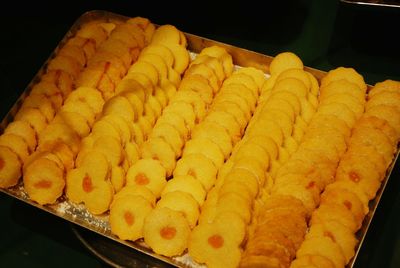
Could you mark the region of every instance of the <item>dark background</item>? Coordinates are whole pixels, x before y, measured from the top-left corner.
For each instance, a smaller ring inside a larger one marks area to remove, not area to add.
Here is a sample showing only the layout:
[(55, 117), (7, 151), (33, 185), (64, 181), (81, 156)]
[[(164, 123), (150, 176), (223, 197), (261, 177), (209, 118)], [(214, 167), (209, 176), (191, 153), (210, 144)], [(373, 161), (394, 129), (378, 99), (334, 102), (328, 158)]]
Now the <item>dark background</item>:
[[(181, 3), (172, 1), (98, 1), (79, 2), (65, 1), (23, 3), (15, 2), (2, 7), (0, 18), (0, 117), (4, 116), (67, 31), (78, 17), (87, 11), (98, 9), (110, 11), (131, 17), (138, 16), (146, 17), (156, 24), (173, 24), (181, 30), (273, 56), (282, 51), (291, 51), (297, 53), (306, 65), (326, 71), (341, 66), (353, 67), (364, 76), (366, 82), (371, 84), (390, 78), (400, 80), (400, 53), (398, 40), (400, 21), (400, 8), (369, 7), (346, 4), (334, 0), (264, 1), (265, 7), (261, 7), (258, 2), (247, 1), (233, 2), (189, 1)], [(69, 267), (74, 266), (101, 267), (106, 266), (84, 248), (72, 233), (69, 223), (0, 193), (0, 267)], [(399, 185), (400, 175), (396, 166), (361, 252), (357, 267), (400, 267), (400, 204)]]

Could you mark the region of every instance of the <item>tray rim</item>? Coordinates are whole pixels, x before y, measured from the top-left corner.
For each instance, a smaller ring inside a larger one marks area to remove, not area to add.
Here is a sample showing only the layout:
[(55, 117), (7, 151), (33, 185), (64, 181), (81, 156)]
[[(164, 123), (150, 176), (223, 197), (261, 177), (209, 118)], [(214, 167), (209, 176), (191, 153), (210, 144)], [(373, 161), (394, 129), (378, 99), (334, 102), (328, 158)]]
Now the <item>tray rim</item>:
[(396, 8), (400, 8), (400, 1), (399, 4), (388, 3), (386, 2), (380, 3), (376, 3), (366, 0), (339, 0), (342, 2), (348, 4), (364, 6), (377, 7)]
[[(159, 255), (135, 242), (121, 240), (114, 235), (108, 230), (100, 227), (90, 226), (90, 223), (76, 220), (76, 217), (58, 212), (55, 207), (61, 203), (59, 201), (54, 205), (41, 205), (31, 200), (24, 194), (18, 196), (14, 192), (18, 187), (23, 190), (21, 187), (22, 181), (18, 185), (7, 189), (0, 188), (0, 191), (10, 196), (56, 216), (94, 232), (108, 239), (113, 240), (147, 255), (177, 267), (186, 267), (186, 265), (173, 259)], [(85, 12), (77, 18), (62, 39), (51, 53), (48, 59), (42, 65), (39, 70), (2, 120), (0, 124), (0, 133), (4, 133), (3, 132), (8, 123), (12, 122), (13, 117), (20, 106), (23, 100), (29, 93), (32, 86), (37, 82), (44, 71), (49, 61), (55, 56), (59, 49), (67, 40), (71, 36), (85, 23), (96, 20), (112, 21), (114, 20), (119, 21), (127, 19), (131, 17), (104, 10), (92, 10)], [(188, 44), (188, 50), (192, 52), (198, 52), (203, 48), (212, 45), (218, 45), (223, 47), (231, 54), (235, 64), (245, 67), (255, 67), (261, 69), (264, 73), (269, 73), (268, 65), (274, 57), (257, 52), (211, 39), (189, 33), (183, 32), (187, 38)], [(354, 267), (366, 236), (376, 211), (380, 203), (381, 198), (398, 158), (400, 152), (399, 147), (388, 169), (375, 198), (369, 202), (370, 210), (365, 217), (361, 228), (356, 235), (359, 239), (354, 256), (345, 267)], [(319, 81), (327, 72), (307, 66), (303, 66), (305, 70), (311, 72)], [(340, 0), (344, 2), (353, 2), (346, 0)], [(102, 218), (97, 216), (92, 216), (95, 218)], [(61, 201), (65, 198), (63, 194)], [(368, 85), (369, 89), (372, 86)]]

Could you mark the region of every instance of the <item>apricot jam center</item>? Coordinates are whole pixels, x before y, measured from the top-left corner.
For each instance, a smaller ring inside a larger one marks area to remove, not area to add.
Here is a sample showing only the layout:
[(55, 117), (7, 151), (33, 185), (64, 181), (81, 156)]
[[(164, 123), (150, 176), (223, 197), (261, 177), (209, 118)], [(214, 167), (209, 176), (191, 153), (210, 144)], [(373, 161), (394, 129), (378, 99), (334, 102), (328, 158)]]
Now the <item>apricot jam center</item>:
[(134, 217), (131, 212), (128, 211), (124, 213), (124, 218), (126, 222), (129, 226), (133, 225), (134, 221)]
[(217, 249), (222, 247), (224, 243), (224, 240), (222, 236), (218, 235), (213, 235), (208, 238), (208, 242), (213, 248)]
[(353, 171), (352, 170), (349, 174), (350, 179), (355, 182), (359, 182), (360, 181), (360, 177), (359, 176), (356, 172)]
[(145, 174), (141, 173), (140, 173), (136, 175), (135, 180), (136, 184), (141, 185), (145, 185), (149, 184), (149, 180), (147, 176)]
[(310, 189), (314, 187), (315, 187), (315, 183), (316, 182), (312, 181), (307, 185), (306, 189)]
[(83, 190), (87, 193), (91, 192), (93, 189), (92, 181), (89, 175), (87, 173), (86, 176), (83, 178), (82, 185)]
[(170, 240), (174, 238), (176, 234), (176, 229), (173, 227), (165, 227), (161, 229), (160, 232), (161, 237), (165, 239)]
[(34, 184), (35, 189), (36, 188), (47, 189), (51, 187), (52, 183), (50, 181), (46, 180), (42, 180)]
[(348, 210), (351, 210), (352, 208), (352, 203), (350, 201), (346, 200), (343, 202), (343, 203)]

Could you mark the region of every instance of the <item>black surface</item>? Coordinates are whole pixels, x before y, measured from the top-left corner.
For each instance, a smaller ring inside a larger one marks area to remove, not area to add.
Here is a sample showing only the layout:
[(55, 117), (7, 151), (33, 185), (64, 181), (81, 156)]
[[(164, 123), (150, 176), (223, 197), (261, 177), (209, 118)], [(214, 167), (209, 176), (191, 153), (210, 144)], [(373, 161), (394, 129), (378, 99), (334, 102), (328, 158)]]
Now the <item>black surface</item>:
[[(301, 57), (306, 65), (324, 70), (328, 70), (340, 66), (353, 66), (363, 75), (366, 81), (371, 84), (388, 78), (400, 80), (400, 52), (397, 40), (400, 22), (400, 11), (396, 9), (360, 7), (352, 5), (341, 4), (337, 1), (290, 1), (267, 3), (267, 8), (260, 8), (259, 4), (250, 1), (230, 2), (223, 5), (204, 1), (182, 3), (188, 11), (181, 13), (177, 9), (180, 4), (169, 1), (113, 1), (83, 1), (79, 4), (55, 1), (51, 3), (32, 1), (28, 3), (14, 3), (12, 7), (3, 8), (0, 18), (1, 27), (0, 42), (0, 117), (5, 114), (76, 19), (87, 10), (101, 9), (111, 11), (125, 15), (147, 17), (157, 24), (173, 24), (182, 30), (270, 55), (283, 51), (293, 51)], [(106, 266), (79, 243), (71, 231), (69, 223), (0, 193), (0, 267), (101, 267)], [(370, 230), (357, 267), (400, 267), (400, 204), (399, 185), (400, 175), (396, 167)]]

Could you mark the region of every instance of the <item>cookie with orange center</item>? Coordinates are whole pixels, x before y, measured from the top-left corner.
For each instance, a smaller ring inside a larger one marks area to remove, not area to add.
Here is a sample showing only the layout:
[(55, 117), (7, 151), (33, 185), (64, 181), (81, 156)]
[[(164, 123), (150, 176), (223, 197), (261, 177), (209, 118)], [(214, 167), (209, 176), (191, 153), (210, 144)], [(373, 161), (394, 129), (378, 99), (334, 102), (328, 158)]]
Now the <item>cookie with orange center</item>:
[(17, 184), (21, 175), (22, 164), (18, 157), (18, 155), (8, 148), (3, 146), (0, 146), (0, 188), (5, 188), (13, 186)]
[(32, 162), (24, 171), (23, 179), (24, 181), (24, 187), (30, 198), (34, 201), (42, 205), (47, 204), (52, 204), (62, 195), (65, 184), (64, 173), (62, 168), (55, 162), (47, 158), (41, 157)]
[(344, 206), (351, 211), (360, 227), (365, 216), (367, 212), (368, 212), (364, 206), (363, 202), (357, 197), (357, 195), (350, 190), (335, 188), (333, 183), (326, 188), (324, 192), (321, 196), (321, 202), (325, 204), (331, 204), (329, 203), (339, 204)]
[(84, 203), (89, 211), (94, 214), (101, 214), (108, 210), (114, 194), (113, 187), (109, 179), (111, 171), (110, 169), (110, 165), (107, 159), (102, 153), (95, 151), (90, 151), (83, 159), (80, 167), (69, 171), (66, 178), (66, 194), (70, 201), (77, 203)]
[(368, 196), (369, 200), (373, 199), (376, 193), (380, 186), (381, 175), (378, 172), (372, 163), (368, 159), (360, 158), (350, 156), (346, 156), (340, 163), (337, 169), (336, 176), (336, 180), (339, 181), (348, 180), (356, 183), (360, 189), (362, 189), (367, 196)]
[(150, 159), (141, 159), (131, 166), (128, 171), (126, 177), (126, 183), (128, 186), (131, 185), (144, 186), (151, 190), (156, 197), (159, 197), (167, 182), (166, 179), (166, 170), (158, 160)]
[(357, 240), (354, 234), (348, 228), (341, 224), (336, 221), (327, 221), (322, 223), (311, 225), (308, 233), (305, 238), (308, 239), (315, 237), (327, 237), (340, 246), (341, 249), (345, 258), (346, 263), (353, 257), (355, 252), (354, 249), (357, 243)]
[(149, 213), (151, 212), (153, 208), (150, 202), (141, 196), (139, 195), (124, 195), (114, 200), (110, 208), (110, 218), (111, 232), (116, 235), (123, 240), (130, 240), (134, 241), (138, 239), (143, 237), (143, 228), (144, 220)]
[(237, 267), (239, 264), (241, 256), (240, 245), (245, 237), (245, 225), (242, 219), (236, 214), (228, 212), (218, 215), (212, 223), (203, 223), (195, 227), (190, 235), (188, 246), (189, 254), (197, 263), (204, 263), (209, 267)]
[(190, 233), (190, 229), (189, 224), (181, 212), (179, 212), (165, 207), (154, 209), (145, 219), (143, 228), (144, 240), (147, 245), (151, 247), (154, 252), (158, 254), (170, 257), (180, 255), (187, 247), (188, 240)]

